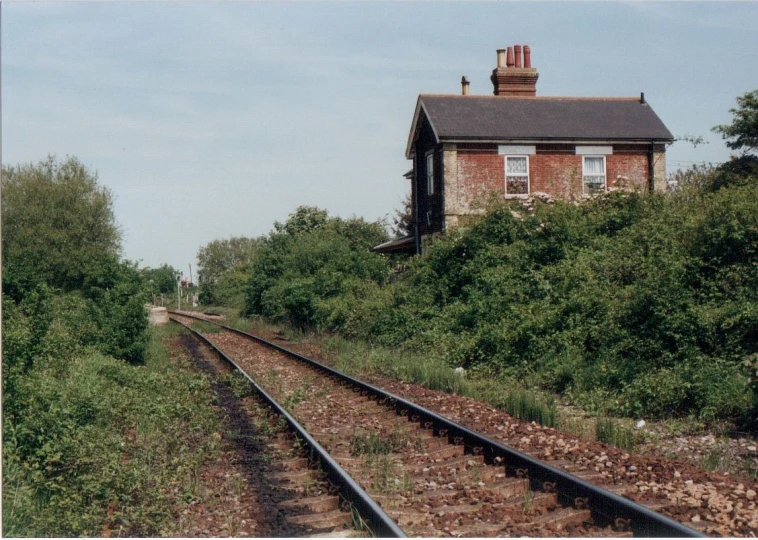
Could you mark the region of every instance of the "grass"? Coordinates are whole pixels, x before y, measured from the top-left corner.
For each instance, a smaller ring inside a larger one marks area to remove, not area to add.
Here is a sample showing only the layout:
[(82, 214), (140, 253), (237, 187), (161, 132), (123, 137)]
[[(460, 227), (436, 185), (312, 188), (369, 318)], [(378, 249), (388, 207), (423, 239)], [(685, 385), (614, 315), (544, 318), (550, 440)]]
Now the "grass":
[[(333, 362), (333, 367), (346, 374), (357, 377), (376, 374), (420, 385), (430, 389), (469, 397), (489, 404), (520, 420), (537, 423), (547, 427), (555, 427), (585, 439), (591, 439), (632, 451), (635, 443), (635, 434), (633, 430), (624, 426), (616, 420), (600, 418), (578, 418), (561, 415), (558, 411), (554, 396), (533, 388), (526, 388), (520, 383), (489, 377), (460, 373), (440, 360), (410, 351), (394, 349), (334, 335), (314, 334), (305, 335), (301, 330), (270, 324), (261, 319), (247, 320), (239, 317), (228, 309), (213, 308), (213, 312), (223, 312), (239, 329), (278, 334), (291, 341), (300, 342), (306, 339), (318, 345)], [(268, 384), (275, 386), (276, 373), (270, 372)]]
[(302, 388), (298, 388), (284, 398), (281, 403), (284, 408), (290, 412), (294, 410), (305, 398), (305, 392)]
[(537, 391), (523, 388), (496, 380), (481, 378), (470, 378), (441, 362), (419, 354), (382, 347), (332, 336), (316, 338), (316, 340), (335, 360), (335, 368), (347, 374), (358, 376), (374, 372), (406, 382), (416, 383), (433, 390), (470, 397), (490, 404), (505, 411), (513, 417), (551, 427), (556, 426), (557, 412), (553, 398)]
[(223, 331), (221, 327), (215, 324), (209, 322), (193, 320), (192, 324), (192, 328), (198, 332), (204, 334), (208, 334), (219, 333)]
[(230, 389), (232, 393), (236, 398), (241, 399), (253, 395), (253, 387), (249, 381), (240, 373), (236, 369), (223, 375), (221, 379)]
[(413, 479), (408, 473), (404, 473), (399, 465), (395, 462), (390, 454), (379, 453), (381, 454), (366, 454), (362, 463), (364, 470), (368, 470), (371, 475), (371, 489), (378, 492), (388, 494), (393, 494), (406, 493), (412, 491), (413, 487)]
[(374, 432), (370, 432), (366, 434), (354, 434), (351, 442), (350, 451), (353, 456), (370, 455), (385, 455), (396, 451), (406, 446), (409, 441), (409, 437), (407, 433), (400, 431), (394, 430), (386, 435), (379, 435)]
[[(218, 455), (219, 441), (213, 434), (221, 420), (212, 402), (209, 380), (191, 369), (191, 360), (185, 355), (172, 356), (164, 339), (178, 334), (180, 328), (168, 325), (153, 330), (144, 366), (133, 366), (96, 353), (86, 353), (72, 359), (66, 374), (53, 376), (44, 372), (30, 374), (21, 396), (35, 396), (25, 409), (25, 417), (6, 421), (4, 439), (3, 531), (5, 536), (161, 536), (174, 530), (180, 510), (194, 495), (193, 487), (201, 463)], [(33, 454), (23, 452), (30, 437), (43, 442)]]
[(595, 437), (598, 442), (609, 444), (628, 451), (633, 451), (635, 444), (635, 435), (633, 429), (623, 425), (619, 421), (612, 418), (598, 418), (596, 422)]

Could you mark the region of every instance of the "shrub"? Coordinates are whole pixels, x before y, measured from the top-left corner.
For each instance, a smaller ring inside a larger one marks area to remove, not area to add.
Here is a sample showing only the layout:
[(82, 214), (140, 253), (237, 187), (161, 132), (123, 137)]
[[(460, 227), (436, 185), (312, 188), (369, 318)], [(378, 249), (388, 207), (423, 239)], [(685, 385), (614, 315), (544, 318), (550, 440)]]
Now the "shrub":
[(132, 366), (94, 352), (71, 358), (64, 375), (46, 370), (36, 370), (20, 381), (14, 399), (16, 412), (4, 415), (3, 476), (3, 528), (7, 536), (106, 536), (112, 533), (124, 536), (159, 536), (172, 518), (173, 505), (191, 473), (218, 444), (210, 435), (217, 422), (211, 407), (210, 388), (207, 379), (187, 371), (167, 368), (167, 351), (158, 343), (152, 343), (145, 366)]

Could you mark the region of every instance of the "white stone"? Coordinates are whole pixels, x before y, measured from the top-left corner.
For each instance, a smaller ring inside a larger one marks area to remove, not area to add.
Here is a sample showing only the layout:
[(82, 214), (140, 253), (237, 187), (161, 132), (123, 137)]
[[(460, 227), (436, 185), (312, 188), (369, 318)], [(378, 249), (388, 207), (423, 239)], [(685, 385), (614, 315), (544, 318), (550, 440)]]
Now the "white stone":
[(151, 307), (149, 310), (149, 324), (153, 326), (162, 326), (168, 323), (169, 321), (167, 310), (165, 307)]

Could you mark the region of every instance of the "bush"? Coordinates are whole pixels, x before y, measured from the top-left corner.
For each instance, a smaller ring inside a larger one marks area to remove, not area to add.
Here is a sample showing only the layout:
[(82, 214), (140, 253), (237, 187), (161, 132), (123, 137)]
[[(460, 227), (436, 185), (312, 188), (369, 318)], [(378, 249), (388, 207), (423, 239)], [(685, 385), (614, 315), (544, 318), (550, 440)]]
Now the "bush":
[(356, 283), (365, 283), (367, 289), (385, 283), (389, 276), (389, 260), (370, 252), (369, 248), (386, 240), (386, 233), (379, 223), (367, 223), (359, 219), (327, 218), (325, 212), (305, 219), (303, 212), (298, 212), (265, 239), (251, 266), (247, 292), (246, 313), (261, 315), (277, 321), (286, 321), (300, 328), (327, 328), (346, 324), (348, 316), (340, 303), (333, 300), (340, 298), (348, 299), (357, 292)]
[(409, 260), (397, 274), (390, 274), (389, 259), (369, 253), (368, 248), (383, 239), (377, 224), (332, 219), (316, 209), (301, 209), (264, 239), (251, 266), (246, 299), (246, 312), (306, 328), (325, 330), (429, 356), (435, 362), (511, 379), (523, 386), (564, 393), (591, 410), (660, 417), (692, 415), (707, 419), (726, 418), (748, 424), (756, 415), (756, 374), (743, 366), (758, 350), (758, 185), (750, 159), (742, 158), (718, 167), (701, 167), (679, 175), (679, 186), (674, 194), (610, 193), (579, 204), (536, 202), (529, 212), (520, 203), (488, 201), (487, 213), (464, 230), (458, 229), (433, 240), (425, 256)]
[(146, 366), (132, 366), (97, 353), (88, 353), (71, 358), (64, 374), (38, 369), (18, 383), (13, 414), (4, 414), (3, 476), (3, 530), (7, 536), (105, 536), (113, 533), (122, 536), (159, 536), (170, 522), (176, 497), (185, 494), (189, 475), (216, 446), (215, 439), (209, 436), (217, 422), (211, 407), (211, 392), (207, 380), (186, 370), (167, 369), (166, 363), (167, 352), (159, 343), (152, 343)]

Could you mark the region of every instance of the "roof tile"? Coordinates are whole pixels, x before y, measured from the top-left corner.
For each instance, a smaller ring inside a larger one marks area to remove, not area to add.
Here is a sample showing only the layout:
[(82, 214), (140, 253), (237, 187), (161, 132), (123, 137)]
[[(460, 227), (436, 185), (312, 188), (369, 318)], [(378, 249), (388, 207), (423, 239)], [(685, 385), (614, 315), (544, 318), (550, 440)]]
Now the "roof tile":
[(674, 140), (672, 135), (649, 105), (636, 98), (515, 97), (436, 95), (421, 94), (419, 100), (430, 119), (439, 140), (522, 140), (526, 139), (567, 140), (646, 140), (667, 141)]

